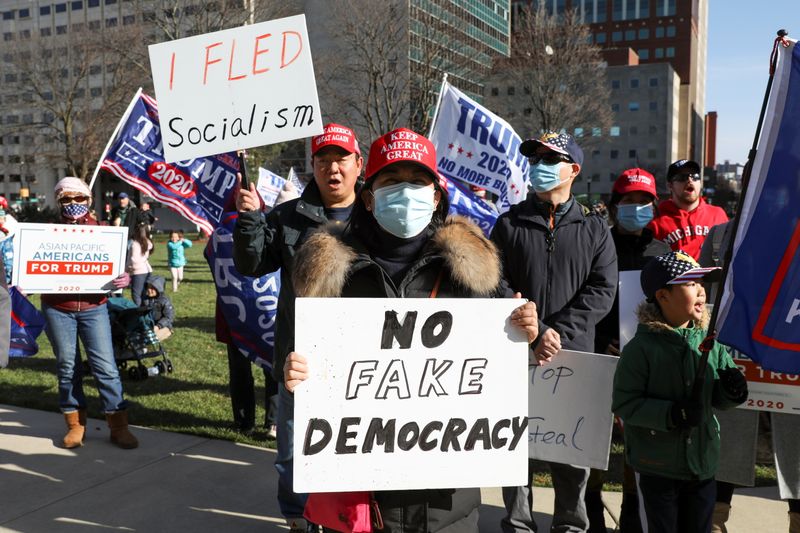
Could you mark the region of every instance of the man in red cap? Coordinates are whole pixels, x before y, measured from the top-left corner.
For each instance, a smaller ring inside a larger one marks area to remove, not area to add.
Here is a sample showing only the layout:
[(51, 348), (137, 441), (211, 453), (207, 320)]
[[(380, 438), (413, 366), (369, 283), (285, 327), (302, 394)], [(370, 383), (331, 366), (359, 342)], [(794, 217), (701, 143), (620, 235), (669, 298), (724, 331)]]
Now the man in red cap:
[(293, 493), (292, 466), (292, 454), (294, 399), (282, 385), (284, 360), (294, 347), (294, 305), (295, 295), (292, 283), (295, 253), (313, 231), (330, 221), (343, 222), (349, 218), (356, 195), (355, 186), (364, 164), (354, 131), (340, 124), (326, 124), (322, 134), (311, 139), (314, 180), (304, 190), (300, 197), (277, 206), (265, 216), (261, 213), (261, 202), (254, 183), (250, 182), (249, 189), (240, 190), (236, 203), (239, 215), (234, 232), (234, 263), (238, 271), (244, 275), (256, 277), (281, 269), (281, 288), (278, 305), (273, 362), (273, 376), (279, 384), (277, 428), (277, 455), (275, 465), (279, 473), (278, 500), (281, 511), (293, 532), (311, 531), (314, 526), (306, 523), (303, 516), (306, 495)]
[(702, 183), (699, 164), (693, 160), (677, 160), (669, 166), (667, 174), (667, 184), (671, 197), (659, 205), (660, 216), (655, 219), (650, 226), (656, 238), (667, 242), (674, 252), (681, 249), (692, 256), (696, 260), (699, 256), (702, 245), (712, 226), (726, 222), (728, 218), (723, 209), (706, 203), (701, 195)]

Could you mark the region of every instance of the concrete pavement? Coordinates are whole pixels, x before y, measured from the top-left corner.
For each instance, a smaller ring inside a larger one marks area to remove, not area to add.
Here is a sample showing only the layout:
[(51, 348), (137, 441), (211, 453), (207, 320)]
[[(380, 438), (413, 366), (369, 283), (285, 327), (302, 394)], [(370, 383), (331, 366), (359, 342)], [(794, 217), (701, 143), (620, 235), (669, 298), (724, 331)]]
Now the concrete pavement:
[[(106, 530), (160, 532), (286, 532), (276, 501), (277, 475), (273, 467), (274, 451), (230, 442), (134, 427), (141, 446), (131, 451), (120, 450), (110, 443), (105, 421), (89, 419), (84, 447), (66, 451), (58, 446), (65, 430), (63, 419), (59, 414), (4, 405), (0, 405), (0, 532), (86, 532)], [(787, 505), (779, 500), (776, 487), (736, 491), (729, 533), (788, 531)], [(492, 488), (482, 490), (481, 533), (499, 532), (498, 524), (504, 513), (500, 489)], [(553, 490), (536, 488), (534, 495), (539, 531), (548, 531), (553, 503)], [(618, 516), (621, 493), (610, 493), (605, 496), (610, 511)], [(613, 520), (609, 515), (606, 526), (613, 527)]]

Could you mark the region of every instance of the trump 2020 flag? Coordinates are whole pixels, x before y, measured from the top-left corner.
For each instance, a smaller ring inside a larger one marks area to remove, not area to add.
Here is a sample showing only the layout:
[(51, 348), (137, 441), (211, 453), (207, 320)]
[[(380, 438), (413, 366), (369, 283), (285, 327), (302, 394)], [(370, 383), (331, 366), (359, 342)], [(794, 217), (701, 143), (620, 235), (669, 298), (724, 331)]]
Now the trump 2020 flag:
[(719, 341), (739, 350), (768, 370), (796, 374), (800, 373), (800, 49), (794, 41), (787, 47), (778, 46), (778, 62), (756, 156), (740, 217), (739, 227), (719, 315)]
[(259, 177), (256, 185), (256, 189), (267, 207), (271, 209), (274, 205), (281, 190), (286, 183), (286, 179), (264, 168), (259, 168)]
[(490, 204), (475, 195), (468, 187), (459, 182), (452, 180), (446, 178), (450, 208), (448, 213), (464, 216), (468, 218), (478, 226), (479, 226), (488, 239), (499, 215), (496, 209)]
[(171, 163), (164, 162), (162, 138), (159, 126), (157, 102), (140, 91), (134, 98), (106, 152), (100, 166), (139, 190), (163, 203), (200, 227), (206, 234), (210, 234), (218, 223), (236, 187), (239, 164), (235, 153), (226, 153)]
[(9, 287), (8, 291), (11, 298), (11, 315), (8, 357), (25, 357), (35, 355), (39, 349), (37, 339), (45, 326), (45, 318), (28, 299), (14, 287)]
[(507, 122), (444, 81), (442, 87), (437, 110), (431, 132), (430, 138), (436, 149), (439, 172), (450, 179), (462, 181), (485, 189), (498, 195), (497, 210), (503, 214), (511, 206), (524, 200), (527, 194), (528, 159), (520, 153), (521, 139)]

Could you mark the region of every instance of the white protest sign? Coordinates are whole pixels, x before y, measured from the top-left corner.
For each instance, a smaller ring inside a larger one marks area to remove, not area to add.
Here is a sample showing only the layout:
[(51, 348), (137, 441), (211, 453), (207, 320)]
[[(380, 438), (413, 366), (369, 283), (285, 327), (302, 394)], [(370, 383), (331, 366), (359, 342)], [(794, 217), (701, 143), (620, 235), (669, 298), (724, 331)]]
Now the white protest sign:
[(104, 293), (114, 289), (111, 281), (123, 272), (126, 260), (128, 227), (55, 224), (19, 223), (17, 232), (12, 283), (28, 293)]
[(259, 168), (259, 177), (256, 185), (256, 189), (264, 201), (266, 206), (270, 208), (274, 206), (278, 196), (286, 181), (285, 179), (264, 168)]
[(321, 134), (323, 130), (309, 42), (304, 14), (171, 41), (149, 46), (150, 63), (159, 109), (159, 118), (166, 162), (180, 161)]
[(645, 296), (641, 288), (640, 277), (641, 271), (620, 271), (618, 292), (619, 300), (619, 324), (620, 330), (619, 334), (620, 346), (620, 352), (628, 342), (632, 339), (636, 332), (638, 325), (638, 319), (636, 313), (638, 306), (645, 301)]
[(530, 457), (542, 460), (590, 467), (603, 470), (607, 469), (610, 447), (613, 416), (611, 411), (613, 380), (618, 358), (613, 356), (562, 350), (547, 364), (540, 366), (531, 366), (529, 370), (529, 447)]
[(527, 482), (527, 375), (528, 347), (524, 333), (510, 324), (509, 315), (522, 301), (510, 299), (426, 299), (298, 298), (296, 302), (296, 351), (308, 358), (309, 378), (295, 390), (294, 491), (305, 492), (424, 489), (521, 485)]
[(748, 399), (737, 408), (753, 410), (778, 412), (792, 414), (800, 414), (800, 375), (768, 371), (736, 350), (731, 350), (734, 361), (745, 376), (748, 382)]

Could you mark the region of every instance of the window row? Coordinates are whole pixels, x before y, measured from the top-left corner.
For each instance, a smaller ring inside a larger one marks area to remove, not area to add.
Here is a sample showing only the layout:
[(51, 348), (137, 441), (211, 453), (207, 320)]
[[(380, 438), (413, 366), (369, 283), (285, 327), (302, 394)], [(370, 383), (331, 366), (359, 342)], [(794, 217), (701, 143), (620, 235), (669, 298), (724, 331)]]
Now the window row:
[[(640, 80), (637, 78), (631, 78), (628, 83), (629, 87), (633, 89), (639, 88), (640, 84)], [(648, 81), (649, 87), (659, 87), (659, 79), (656, 77), (651, 77)], [(621, 81), (617, 79), (611, 79), (611, 88), (616, 90), (621, 88)]]

